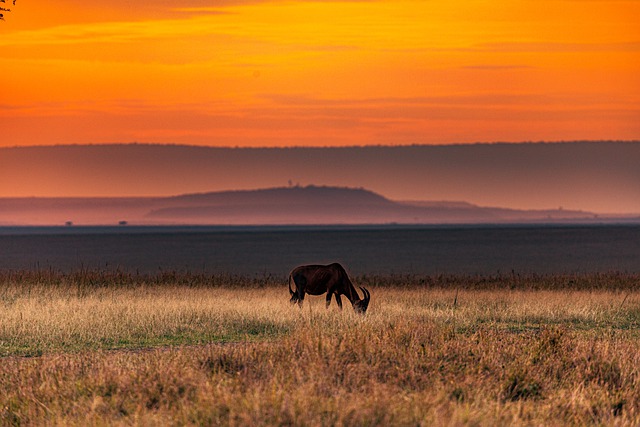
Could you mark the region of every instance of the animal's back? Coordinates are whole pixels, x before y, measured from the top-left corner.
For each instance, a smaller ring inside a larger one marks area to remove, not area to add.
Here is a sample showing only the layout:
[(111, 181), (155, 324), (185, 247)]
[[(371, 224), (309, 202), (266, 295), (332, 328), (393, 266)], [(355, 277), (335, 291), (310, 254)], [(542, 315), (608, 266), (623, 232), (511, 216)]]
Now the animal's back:
[(297, 288), (306, 292), (312, 295), (318, 295), (326, 292), (329, 287), (342, 281), (346, 277), (346, 272), (342, 266), (338, 263), (333, 263), (328, 265), (307, 265), (296, 267), (290, 274)]

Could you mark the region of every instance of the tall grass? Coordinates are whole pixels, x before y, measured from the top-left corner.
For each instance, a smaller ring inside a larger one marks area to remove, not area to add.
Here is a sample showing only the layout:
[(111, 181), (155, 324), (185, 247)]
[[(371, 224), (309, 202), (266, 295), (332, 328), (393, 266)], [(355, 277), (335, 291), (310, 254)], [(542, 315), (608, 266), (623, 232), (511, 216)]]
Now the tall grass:
[(474, 278), (470, 277), (362, 277), (357, 280), (371, 289), (372, 300), (367, 316), (357, 316), (347, 305), (341, 313), (334, 304), (326, 311), (323, 298), (308, 297), (302, 310), (289, 305), (285, 281), (274, 278), (207, 277), (176, 274), (148, 277), (115, 273), (58, 274), (49, 272), (4, 274), (0, 284), (0, 424), (143, 425), (493, 425), (640, 425), (640, 297), (635, 276), (624, 275)]

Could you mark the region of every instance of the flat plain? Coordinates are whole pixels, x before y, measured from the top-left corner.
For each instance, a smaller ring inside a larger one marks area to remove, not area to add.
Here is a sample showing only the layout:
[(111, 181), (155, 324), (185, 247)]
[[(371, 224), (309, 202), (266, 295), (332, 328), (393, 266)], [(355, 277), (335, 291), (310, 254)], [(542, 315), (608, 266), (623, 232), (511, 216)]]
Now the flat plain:
[(54, 227), (0, 227), (0, 270), (43, 270), (52, 269), (71, 272), (83, 269), (123, 271), (153, 274), (163, 271), (199, 272), (213, 274), (236, 274), (250, 277), (268, 274), (286, 275), (293, 266), (301, 264), (341, 262), (352, 275), (374, 274), (381, 275), (404, 274), (436, 275), (440, 274), (485, 275), (510, 272), (546, 274), (620, 272), (640, 273), (640, 224), (612, 224), (428, 225), (388, 225), (352, 226), (260, 226), (254, 227), (194, 226)]
[(359, 275), (353, 281), (370, 289), (372, 298), (367, 316), (356, 315), (348, 304), (339, 312), (334, 302), (327, 311), (322, 297), (308, 297), (302, 310), (289, 304), (285, 278), (172, 273), (149, 275), (92, 271), (64, 273), (51, 270), (36, 272), (5, 271), (0, 274), (0, 425), (639, 425), (640, 421), (640, 278), (638, 274), (600, 273), (568, 275)]

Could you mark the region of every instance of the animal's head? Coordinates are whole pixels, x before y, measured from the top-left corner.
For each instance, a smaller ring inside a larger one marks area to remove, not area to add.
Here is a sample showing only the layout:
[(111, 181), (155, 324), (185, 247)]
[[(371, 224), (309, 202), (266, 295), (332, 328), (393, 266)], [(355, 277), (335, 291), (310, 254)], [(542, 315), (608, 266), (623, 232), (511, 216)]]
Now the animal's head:
[(364, 287), (360, 287), (361, 291), (362, 291), (364, 296), (362, 300), (356, 301), (353, 305), (355, 312), (363, 315), (366, 313), (370, 300), (370, 295), (369, 291), (365, 288)]

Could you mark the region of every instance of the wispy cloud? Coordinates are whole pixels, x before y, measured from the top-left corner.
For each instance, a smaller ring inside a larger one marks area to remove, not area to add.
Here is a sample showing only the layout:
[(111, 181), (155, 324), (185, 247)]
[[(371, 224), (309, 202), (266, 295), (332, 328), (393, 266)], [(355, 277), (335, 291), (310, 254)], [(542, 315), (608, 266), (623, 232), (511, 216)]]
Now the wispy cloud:
[(605, 92), (587, 95), (572, 93), (542, 93), (536, 92), (508, 93), (491, 92), (487, 93), (456, 95), (405, 97), (380, 97), (349, 99), (339, 99), (317, 98), (309, 95), (299, 94), (284, 95), (280, 94), (268, 94), (262, 95), (263, 98), (272, 102), (279, 106), (304, 107), (315, 107), (332, 108), (372, 106), (385, 108), (419, 106), (465, 106), (474, 108), (495, 106), (510, 107), (517, 105), (546, 106), (557, 105), (569, 108), (573, 105), (578, 105), (586, 103), (587, 99), (592, 100), (596, 97), (604, 100), (608, 96)]
[(460, 67), (463, 69), (474, 70), (497, 71), (509, 70), (528, 69), (532, 69), (536, 67), (528, 65), (494, 65), (480, 64), (478, 65), (469, 65)]
[(495, 42), (478, 44), (463, 50), (470, 50), (494, 52), (525, 52), (536, 53), (553, 52), (557, 53), (584, 52), (640, 52), (640, 41), (617, 42), (607, 43), (547, 42), (508, 42)]
[(0, 38), (0, 46), (20, 46), (35, 45), (68, 44), (115, 43), (123, 43), (143, 39), (152, 39), (209, 34), (213, 33), (210, 22), (196, 19), (173, 19), (169, 20), (143, 21), (139, 22), (118, 22), (75, 24), (44, 28), (35, 30), (15, 32)]

